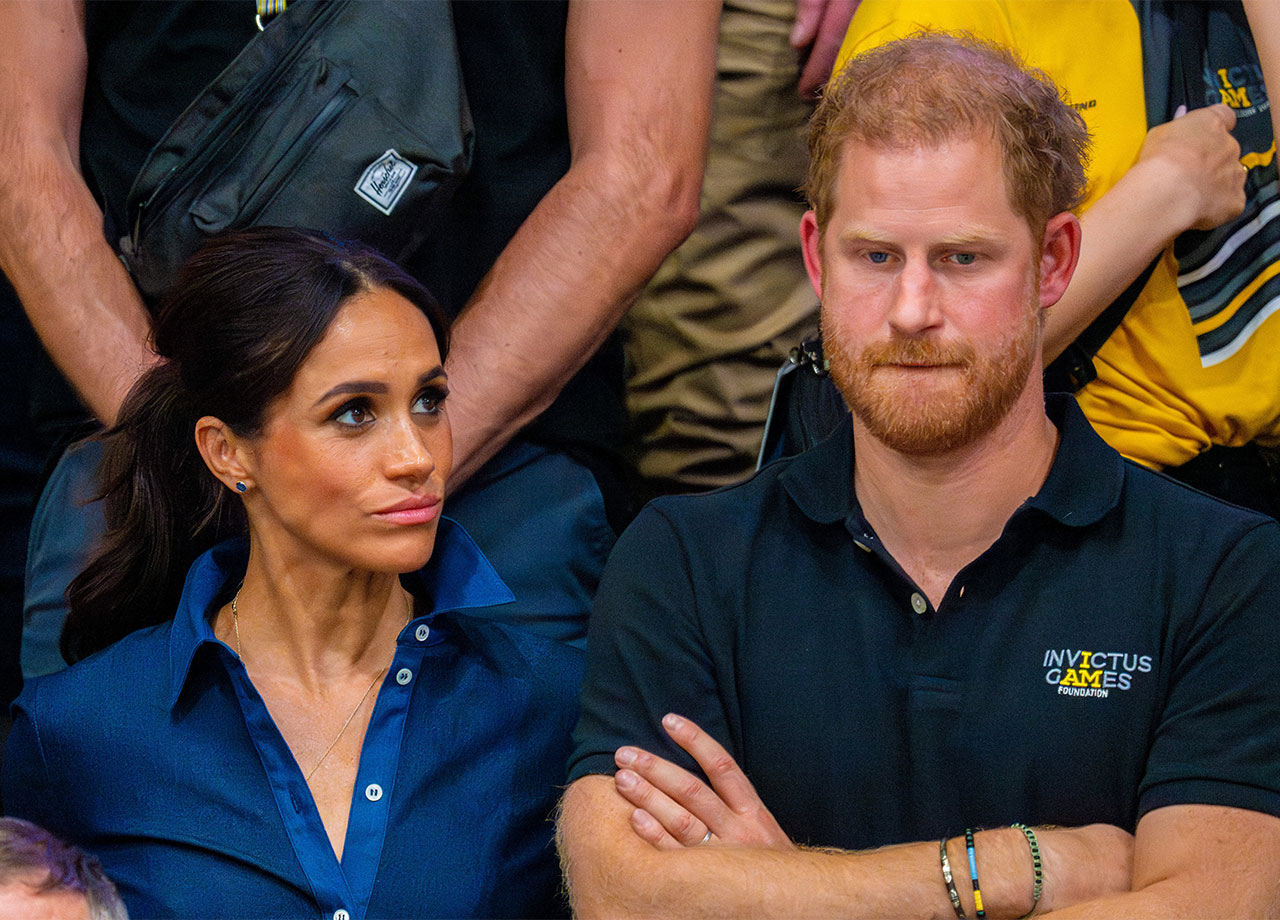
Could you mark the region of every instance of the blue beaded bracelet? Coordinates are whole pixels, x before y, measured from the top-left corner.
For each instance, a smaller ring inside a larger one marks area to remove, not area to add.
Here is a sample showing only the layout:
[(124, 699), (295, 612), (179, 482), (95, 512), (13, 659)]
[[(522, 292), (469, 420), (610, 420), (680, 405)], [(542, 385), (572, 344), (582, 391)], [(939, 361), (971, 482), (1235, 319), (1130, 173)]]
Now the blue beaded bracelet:
[(967, 828), (965, 832), (966, 845), (970, 870), (970, 874), (976, 911), (977, 920), (983, 920), (986, 916), (983, 904), (978, 876), (974, 840), (974, 832), (972, 828)]

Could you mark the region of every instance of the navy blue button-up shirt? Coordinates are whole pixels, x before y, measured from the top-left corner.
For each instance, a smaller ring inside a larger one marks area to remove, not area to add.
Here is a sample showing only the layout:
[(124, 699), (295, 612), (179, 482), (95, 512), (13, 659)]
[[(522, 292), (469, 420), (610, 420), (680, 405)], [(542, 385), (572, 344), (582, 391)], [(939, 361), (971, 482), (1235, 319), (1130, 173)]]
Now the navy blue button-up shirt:
[(430, 612), (411, 621), (400, 633), (393, 662), (379, 690), (361, 754), (341, 864), (334, 855), (305, 779), (239, 660), (212, 632), (210, 618), (244, 571), (247, 547), (243, 541), (219, 545), (192, 565), (174, 621), (135, 633), (69, 670), (30, 682), (20, 697), (4, 766), (4, 801), (10, 813), (38, 822), (98, 855), (135, 917), (406, 917), (543, 916), (561, 911), (549, 816), (562, 780), (582, 668), (581, 652), (550, 639), (460, 612), (508, 601), (511, 595), (460, 526), (444, 520), (430, 564), (404, 581)]

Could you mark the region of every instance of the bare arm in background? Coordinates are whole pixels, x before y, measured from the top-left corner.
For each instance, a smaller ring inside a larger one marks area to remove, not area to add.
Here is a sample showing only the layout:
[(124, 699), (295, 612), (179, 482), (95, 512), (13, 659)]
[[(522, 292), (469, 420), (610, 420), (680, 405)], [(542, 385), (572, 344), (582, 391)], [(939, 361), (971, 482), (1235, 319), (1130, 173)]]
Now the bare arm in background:
[(449, 487), (456, 488), (546, 407), (605, 339), (665, 257), (686, 237), (696, 223), (713, 85), (719, 9), (717, 0), (628, 0), (612, 3), (572, 0), (566, 35), (566, 90), (572, 158), (570, 169), (534, 209), (500, 256), (454, 324), (448, 361), (455, 460)]
[[(1277, 91), (1275, 87), (1280, 87), (1280, 5), (1271, 0), (1241, 0), (1243, 5), (1263, 73), (1263, 81), (1268, 87), (1269, 94)], [(1271, 100), (1270, 115), (1273, 128), (1273, 154), (1275, 150), (1274, 143), (1280, 137), (1280, 113), (1275, 100)]]
[(1080, 217), (1083, 243), (1076, 271), (1064, 297), (1047, 312), (1044, 346), (1046, 364), (1059, 354), (1181, 233), (1188, 229), (1211, 229), (1241, 214), (1245, 203), (1239, 145), (1230, 134), (1236, 117), (1229, 107), (1221, 104), (1195, 110), (1149, 131), (1136, 164)]
[(0, 2), (0, 34), (6, 36), (4, 53), (0, 55), (0, 238), (0, 267), (13, 285), (42, 343), (91, 411), (106, 423), (112, 422), (130, 385), (156, 358), (146, 343), (151, 320), (128, 274), (103, 235), (103, 215), (80, 174), (79, 133), (87, 63), (83, 4), (77, 0), (18, 2)]

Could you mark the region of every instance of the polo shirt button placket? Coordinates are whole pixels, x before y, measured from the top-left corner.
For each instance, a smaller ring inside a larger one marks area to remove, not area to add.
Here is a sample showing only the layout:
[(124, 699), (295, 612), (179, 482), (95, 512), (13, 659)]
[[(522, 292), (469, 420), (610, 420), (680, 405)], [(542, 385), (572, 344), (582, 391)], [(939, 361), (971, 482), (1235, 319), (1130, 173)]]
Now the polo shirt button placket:
[(413, 679), (413, 672), (407, 668), (401, 668), (396, 675), (396, 680), (399, 685), (403, 686), (408, 684)]
[(371, 802), (377, 802), (383, 797), (383, 791), (381, 785), (374, 783), (370, 783), (365, 790), (365, 797)]
[(340, 908), (335, 910), (332, 916), (334, 920), (350, 920), (350, 913), (345, 909)]
[(428, 638), (430, 634), (430, 628), (425, 624), (421, 624), (416, 627), (415, 634), (416, 641), (425, 642)]

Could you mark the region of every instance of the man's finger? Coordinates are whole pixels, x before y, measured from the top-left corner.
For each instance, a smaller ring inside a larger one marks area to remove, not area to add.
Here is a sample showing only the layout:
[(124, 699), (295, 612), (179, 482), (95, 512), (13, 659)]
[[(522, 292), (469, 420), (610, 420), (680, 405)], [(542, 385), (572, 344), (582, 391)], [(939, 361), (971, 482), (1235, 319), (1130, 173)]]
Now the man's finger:
[(643, 840), (658, 849), (665, 850), (683, 849), (682, 845), (669, 834), (659, 821), (644, 809), (636, 808), (630, 815), (629, 822), (634, 832)]
[(692, 721), (670, 712), (663, 719), (663, 726), (674, 741), (692, 756), (712, 783), (715, 792), (731, 810), (740, 814), (760, 806), (760, 799), (754, 787), (731, 755), (712, 737)]
[[(722, 816), (728, 811), (711, 790), (690, 774), (660, 759), (649, 755), (660, 781), (651, 783), (648, 775), (643, 775), (638, 771), (645, 768), (638, 763), (615, 774), (615, 785), (619, 793), (631, 804), (645, 811), (659, 822), (670, 835), (684, 847), (699, 844), (713, 826), (710, 811)], [(679, 790), (662, 786), (662, 780), (682, 783)], [(685, 788), (691, 789), (694, 782), (701, 787), (701, 794), (689, 795)], [(678, 799), (677, 795), (685, 796), (685, 800)], [(674, 771), (685, 775), (680, 778)]]

